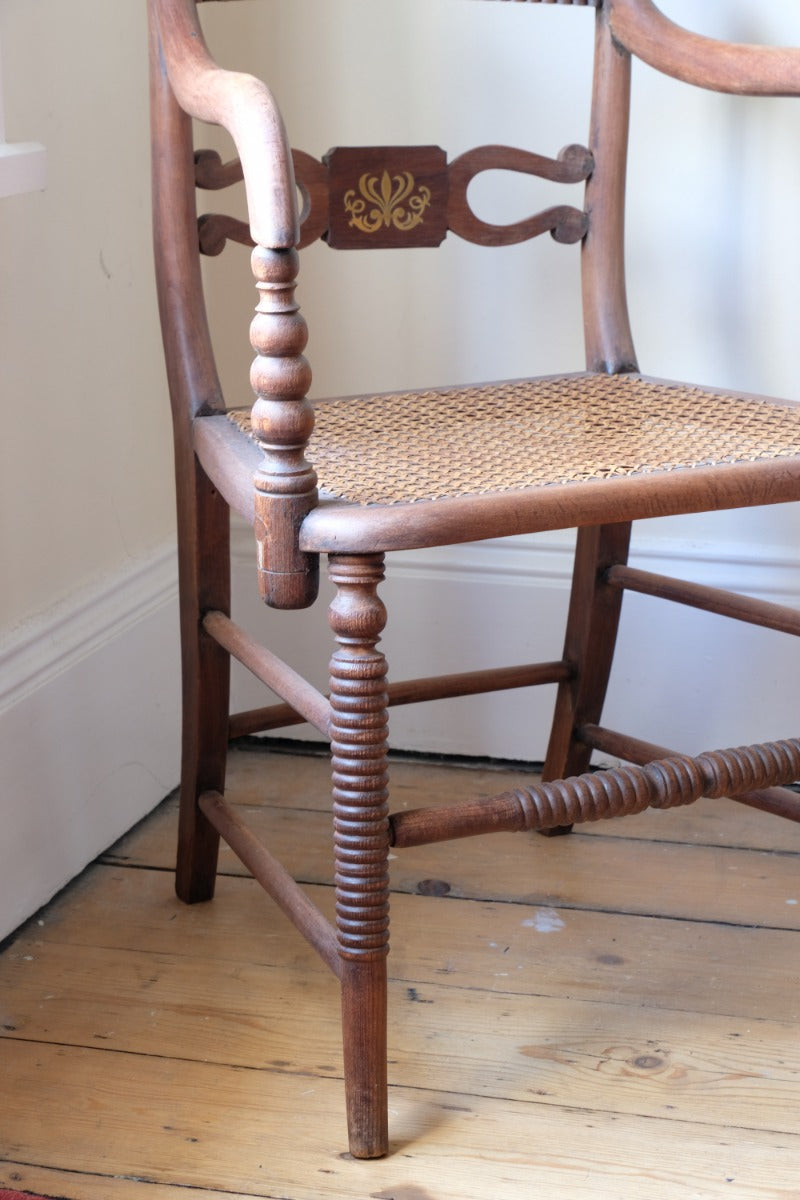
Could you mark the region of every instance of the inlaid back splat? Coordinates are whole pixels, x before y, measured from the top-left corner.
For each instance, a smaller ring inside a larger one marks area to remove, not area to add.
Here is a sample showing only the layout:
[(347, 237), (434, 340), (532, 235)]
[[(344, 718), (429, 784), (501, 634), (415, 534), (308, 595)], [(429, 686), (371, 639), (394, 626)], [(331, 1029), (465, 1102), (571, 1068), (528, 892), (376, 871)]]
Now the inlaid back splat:
[[(481, 173), (489, 170), (522, 173), (561, 184), (580, 184), (590, 176), (594, 162), (590, 150), (578, 145), (567, 146), (555, 159), (511, 147), (489, 145), (469, 150), (448, 164), (445, 153), (437, 147), (378, 147), (340, 148), (328, 152), (321, 161), (299, 151), (292, 152), (297, 185), (303, 198), (300, 248), (321, 237), (335, 249), (375, 249), (438, 246), (449, 231), (470, 242), (490, 246), (511, 245), (550, 231), (557, 242), (578, 243), (588, 230), (588, 217), (583, 210), (563, 203), (508, 225), (494, 225), (481, 220), (473, 211), (468, 200), (468, 186)], [(246, 223), (230, 216), (210, 213), (199, 218), (201, 252), (214, 255), (221, 252), (227, 239), (251, 246), (252, 240)], [(199, 187), (216, 190), (242, 180), (242, 169), (237, 159), (224, 163), (215, 151), (200, 151), (196, 156), (196, 180)]]

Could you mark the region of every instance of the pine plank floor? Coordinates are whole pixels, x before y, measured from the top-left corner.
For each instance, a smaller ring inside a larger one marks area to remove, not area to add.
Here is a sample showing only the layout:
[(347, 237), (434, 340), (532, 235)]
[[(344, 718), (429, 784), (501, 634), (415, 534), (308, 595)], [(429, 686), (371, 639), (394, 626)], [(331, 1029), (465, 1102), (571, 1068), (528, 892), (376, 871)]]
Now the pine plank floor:
[[(565, 839), (504, 835), (399, 852), (393, 866), (390, 1051), (392, 1157), (380, 1162), (355, 1163), (345, 1151), (336, 981), (229, 853), (223, 852), (216, 901), (188, 908), (174, 899), (171, 874), (177, 810), (171, 799), (107, 853), (19, 933), (0, 955), (0, 1185), (78, 1200), (241, 1200), (247, 1198), (419, 1200), (518, 1200), (800, 1198), (800, 827), (722, 801), (583, 827)], [(326, 759), (240, 748), (232, 756), (229, 793), (328, 915), (332, 906)], [(394, 768), (394, 808), (501, 791), (522, 779), (517, 771), (400, 761)]]

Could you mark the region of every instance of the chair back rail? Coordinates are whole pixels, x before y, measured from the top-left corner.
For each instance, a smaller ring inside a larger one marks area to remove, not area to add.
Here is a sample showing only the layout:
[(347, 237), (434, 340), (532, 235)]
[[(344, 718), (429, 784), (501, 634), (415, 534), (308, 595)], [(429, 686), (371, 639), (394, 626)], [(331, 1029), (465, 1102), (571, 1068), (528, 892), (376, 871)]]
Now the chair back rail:
[(155, 20), (151, 19), (149, 32), (150, 72), (150, 106), (152, 158), (151, 166), (154, 254), (158, 299), (177, 449), (186, 447), (191, 419), (200, 413), (224, 409), (221, 386), (217, 374), (205, 310), (197, 246), (193, 231), (197, 221), (191, 120), (177, 102), (168, 79)]
[[(149, 0), (153, 28), (156, 228), (161, 298), (180, 293), (184, 316), (166, 316), (174, 405), (185, 404), (193, 416), (221, 404), (204, 312), (196, 252), (218, 253), (229, 239), (255, 246), (253, 268), (260, 297), (250, 336), (257, 355), (250, 378), (256, 395), (251, 425), (265, 455), (255, 482), (255, 517), (263, 598), (278, 607), (303, 607), (316, 597), (317, 559), (299, 549), (301, 524), (318, 502), (314, 469), (304, 456), (315, 418), (305, 395), (312, 378), (303, 354), (307, 333), (295, 299), (296, 247), (323, 237), (332, 248), (435, 246), (450, 232), (483, 245), (508, 245), (549, 231), (558, 242), (580, 243), (586, 367), (589, 371), (613, 374), (638, 370), (627, 310), (624, 263), (625, 185), (632, 57), (638, 57), (660, 71), (710, 90), (763, 95), (800, 94), (800, 49), (730, 44), (690, 32), (666, 18), (651, 0), (515, 0), (595, 9), (594, 77), (588, 146), (571, 145), (553, 159), (522, 148), (479, 146), (450, 161), (438, 146), (336, 148), (320, 160), (291, 147), (270, 89), (253, 77), (219, 68), (208, 53), (193, 0)], [(473, 178), (487, 169), (526, 173), (557, 183), (585, 185), (582, 206), (561, 203), (503, 227), (481, 220), (469, 205), (468, 190)], [(249, 222), (209, 212), (194, 223), (194, 185), (214, 190), (244, 180)], [(191, 166), (188, 116), (223, 126), (233, 138), (239, 160), (224, 164), (214, 151), (198, 151)]]
[(619, 45), (657, 70), (679, 80), (710, 90), (737, 95), (788, 96), (800, 94), (800, 48), (782, 47), (728, 43), (691, 32), (668, 19), (651, 0), (605, 0), (612, 36)]

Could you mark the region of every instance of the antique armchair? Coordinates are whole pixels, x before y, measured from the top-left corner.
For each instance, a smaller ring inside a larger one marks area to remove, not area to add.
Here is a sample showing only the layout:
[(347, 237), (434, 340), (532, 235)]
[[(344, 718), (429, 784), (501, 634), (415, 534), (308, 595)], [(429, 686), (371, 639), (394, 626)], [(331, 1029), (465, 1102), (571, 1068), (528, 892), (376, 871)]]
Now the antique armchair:
[[(346, 1098), (351, 1152), (361, 1158), (387, 1153), (386, 976), (389, 849), (503, 830), (566, 832), (575, 823), (723, 795), (789, 819), (800, 820), (800, 799), (786, 785), (800, 776), (800, 739), (687, 756), (600, 725), (623, 594), (630, 589), (797, 635), (800, 615), (790, 608), (651, 574), (626, 564), (632, 520), (800, 500), (800, 409), (789, 402), (647, 378), (639, 373), (628, 321), (623, 264), (623, 219), (631, 57), (685, 83), (722, 92), (769, 95), (800, 94), (800, 50), (727, 44), (688, 32), (664, 17), (650, 0), (549, 0), (593, 11), (595, 55), (590, 137), (552, 159), (524, 149), (485, 145), (449, 161), (437, 147), (337, 148), (320, 160), (290, 148), (276, 102), (260, 81), (216, 67), (205, 46), (193, 0), (150, 0), (154, 229), (158, 290), (174, 422), (178, 504), (184, 722), (177, 892), (189, 904), (211, 898), (221, 835), (322, 956), (341, 983)], [(581, 254), (586, 369), (547, 378), (310, 402), (305, 327), (295, 296), (299, 248), (322, 236), (332, 248), (436, 246), (448, 233), (491, 246), (514, 244), (546, 231)], [(378, 645), (387, 615), (378, 594), (387, 553), (574, 526), (579, 532), (563, 654), (553, 662), (387, 684), (387, 665)], [(389, 815), (386, 712), (392, 704), (544, 684), (559, 685), (542, 783), (492, 798)], [(223, 799), (228, 737), (305, 721), (330, 741), (337, 918), (333, 928)], [(276, 609), (309, 608), (317, 595), (319, 557), (326, 554), (336, 594), (328, 613), (334, 644), (327, 697), (230, 619), (228, 509), (253, 524), (255, 573), (264, 602)], [(258, 302), (251, 328), (253, 408), (228, 414), (221, 393), (204, 310), (199, 253), (217, 253), (228, 240), (250, 245)], [(466, 188), (479, 171), (502, 169), (585, 186), (582, 208), (562, 204), (506, 227), (485, 223), (470, 210)], [(230, 655), (234, 655), (284, 701), (249, 713), (228, 714)], [(244, 178), (250, 223), (217, 214), (197, 218), (195, 188), (220, 189)], [(191, 118), (224, 126), (232, 136), (240, 157), (226, 164), (214, 152), (194, 150)], [(593, 749), (633, 765), (590, 772)]]

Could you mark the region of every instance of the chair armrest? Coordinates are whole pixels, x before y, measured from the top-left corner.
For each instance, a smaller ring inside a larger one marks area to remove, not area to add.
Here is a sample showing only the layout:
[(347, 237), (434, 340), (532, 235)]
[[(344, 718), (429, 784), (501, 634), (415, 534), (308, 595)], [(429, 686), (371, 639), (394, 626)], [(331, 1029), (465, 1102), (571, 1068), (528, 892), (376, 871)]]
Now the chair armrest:
[(194, 0), (158, 0), (153, 6), (162, 48), (165, 69), (178, 104), (191, 117), (222, 126), (233, 138), (243, 169), (251, 234), (256, 243), (272, 249), (288, 249), (295, 246), (300, 238), (294, 174), (290, 147), (277, 103), (267, 86), (253, 76), (219, 68), (210, 55), (199, 24)]
[(614, 39), (623, 47), (656, 69), (685, 82), (716, 91), (746, 95), (800, 95), (800, 48), (735, 44), (692, 33), (664, 16), (651, 0), (607, 0), (610, 26)]

